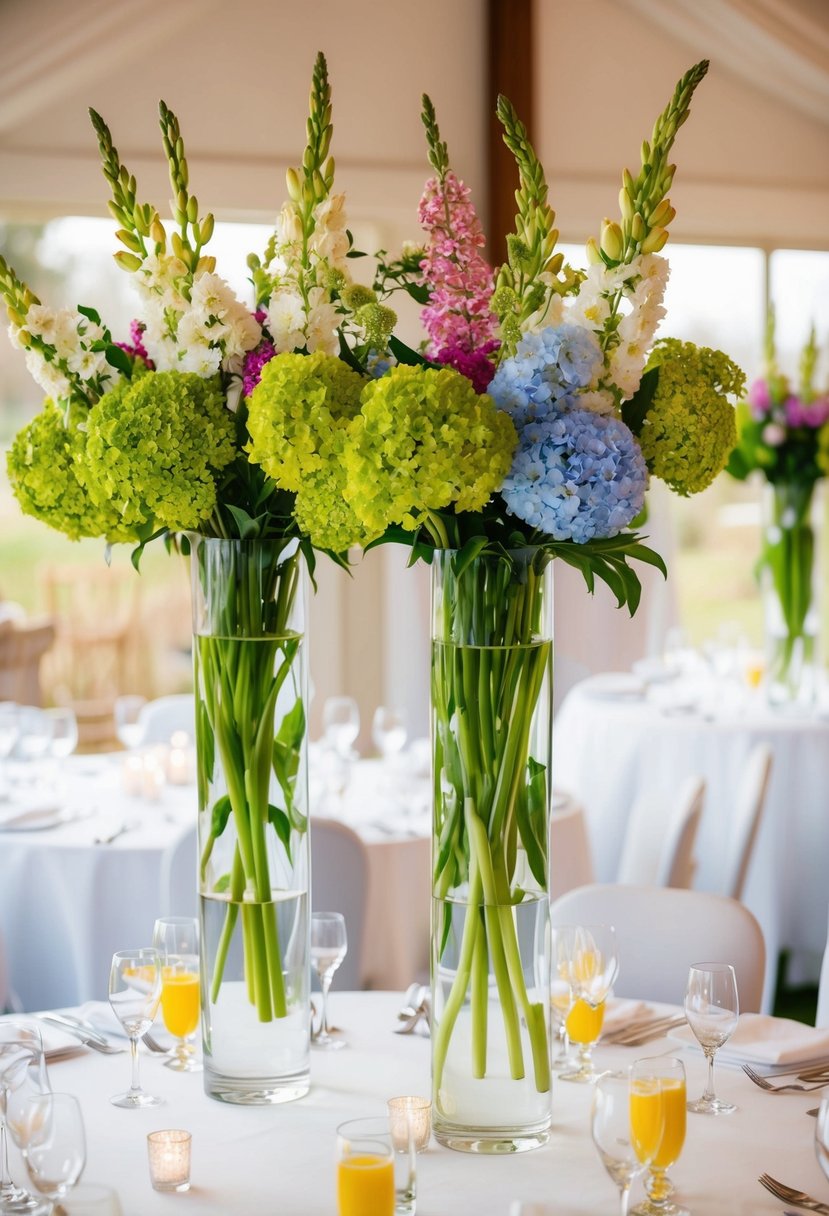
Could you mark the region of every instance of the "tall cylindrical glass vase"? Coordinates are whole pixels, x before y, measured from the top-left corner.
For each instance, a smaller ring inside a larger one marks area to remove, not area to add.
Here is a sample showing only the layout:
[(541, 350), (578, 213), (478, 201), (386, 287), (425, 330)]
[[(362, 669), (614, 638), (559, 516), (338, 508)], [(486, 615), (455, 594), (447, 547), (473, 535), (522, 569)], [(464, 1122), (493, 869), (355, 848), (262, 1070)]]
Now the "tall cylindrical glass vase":
[(760, 567), (764, 606), (767, 697), (771, 705), (780, 708), (812, 706), (817, 695), (819, 682), (818, 643), (820, 623), (819, 532), (821, 499), (814, 481), (799, 483), (785, 481), (768, 485), (765, 498), (763, 543)]
[(522, 1151), (547, 1141), (551, 1115), (548, 860), (552, 698), (552, 566), (544, 549), (529, 548), (506, 554), (473, 558), (448, 550), (435, 553), (432, 580), (432, 738), (433, 750), (432, 1057), (433, 1129), (439, 1142), (470, 1152)]
[(276, 1103), (300, 1097), (309, 1089), (310, 1003), (308, 800), (307, 789), (307, 647), (305, 641), (307, 578), (303, 557), (295, 541), (228, 540), (193, 537), (191, 551), (196, 707), (202, 1014), (205, 1090), (214, 1099), (247, 1104)]

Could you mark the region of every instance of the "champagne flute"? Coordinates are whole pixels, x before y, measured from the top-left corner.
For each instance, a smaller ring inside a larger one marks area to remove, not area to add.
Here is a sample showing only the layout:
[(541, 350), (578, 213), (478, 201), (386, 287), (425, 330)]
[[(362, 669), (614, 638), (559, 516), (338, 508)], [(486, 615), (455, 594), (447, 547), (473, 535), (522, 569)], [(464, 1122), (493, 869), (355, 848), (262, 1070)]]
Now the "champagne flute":
[[(650, 1158), (646, 1185), (647, 1198), (632, 1210), (632, 1216), (691, 1216), (687, 1210), (672, 1201), (673, 1185), (666, 1172), (678, 1160), (684, 1144), (686, 1129), (686, 1083), (684, 1065), (678, 1058), (658, 1056), (636, 1060), (630, 1070), (631, 1084), (631, 1120), (635, 1148)], [(654, 1082), (659, 1086), (661, 1115), (654, 1114)], [(661, 1120), (662, 1133), (657, 1136), (654, 1126)]]
[(128, 751), (132, 751), (142, 744), (145, 732), (145, 728), (141, 718), (141, 712), (147, 703), (146, 697), (135, 695), (124, 695), (116, 698), (114, 705), (114, 717), (117, 736), (119, 740)]
[(139, 1073), (138, 1040), (151, 1026), (157, 1012), (161, 994), (161, 963), (157, 949), (142, 948), (137, 950), (117, 952), (113, 955), (109, 985), (109, 1000), (112, 1008), (128, 1035), (130, 1042), (132, 1066), (131, 1085), (127, 1092), (113, 1096), (110, 1100), (116, 1106), (128, 1108), (152, 1107), (163, 1103), (164, 1099), (146, 1093), (140, 1086)]
[(165, 1027), (177, 1040), (174, 1055), (165, 1062), (167, 1067), (177, 1071), (202, 1071), (202, 1064), (196, 1059), (193, 1037), (198, 1026), (200, 1009), (198, 924), (195, 918), (175, 917), (157, 919), (154, 926), (153, 945), (159, 952), (162, 979), (161, 998), (161, 1010)]
[(592, 1060), (592, 1047), (600, 1036), (603, 1023), (605, 1003), (618, 973), (618, 964), (615, 929), (609, 925), (575, 926), (571, 939), (569, 966), (573, 1000), (565, 1025), (570, 1041), (577, 1044), (577, 1059), (574, 1071), (561, 1073), (561, 1079), (581, 1083), (592, 1083), (597, 1076)]
[(347, 940), (345, 920), (341, 913), (313, 912), (311, 919), (311, 959), (319, 978), (322, 995), (322, 1016), (320, 1032), (313, 1039), (313, 1046), (328, 1050), (335, 1050), (347, 1046), (345, 1040), (334, 1038), (331, 1033), (328, 1021), (327, 999), (333, 976), (345, 957), (347, 950)]
[(636, 1112), (632, 1083), (627, 1074), (612, 1073), (599, 1076), (594, 1092), (591, 1114), (591, 1130), (592, 1138), (607, 1172), (619, 1188), (621, 1216), (627, 1216), (632, 1181), (653, 1161), (662, 1138), (662, 1116), (660, 1087), (658, 1082), (651, 1082), (650, 1089), (656, 1100), (650, 1108), (650, 1114), (655, 1117), (656, 1123), (651, 1129), (652, 1118), (649, 1122), (650, 1137), (646, 1139), (637, 1134)]
[(324, 742), (342, 758), (347, 759), (351, 757), (351, 749), (359, 734), (360, 724), (359, 708), (355, 699), (346, 695), (326, 698), (323, 709)]
[(816, 1120), (814, 1137), (817, 1160), (825, 1176), (829, 1181), (829, 1097), (824, 1097), (821, 1102)]
[(15, 1184), (10, 1175), (8, 1159), (9, 1101), (12, 1093), (28, 1082), (48, 1091), (48, 1082), (42, 1050), (42, 1044), (39, 1032), (23, 1023), (10, 1021), (0, 1024), (0, 1201), (0, 1214), (26, 1213), (30, 1216), (40, 1216), (51, 1211), (51, 1204), (44, 1204), (24, 1188)]
[(708, 1071), (706, 1087), (702, 1096), (689, 1104), (688, 1109), (695, 1113), (712, 1114), (730, 1114), (737, 1109), (735, 1105), (717, 1098), (714, 1091), (714, 1057), (717, 1051), (732, 1035), (738, 1024), (739, 1004), (736, 977), (733, 966), (728, 964), (704, 962), (690, 967), (685, 999), (685, 1011), (687, 1020), (708, 1061)]
[(67, 1093), (38, 1094), (27, 1103), (26, 1136), (25, 1144), (20, 1144), (30, 1179), (39, 1191), (52, 1199), (63, 1200), (80, 1179), (86, 1163), (86, 1144), (84, 1124), (80, 1106), (76, 1097)]

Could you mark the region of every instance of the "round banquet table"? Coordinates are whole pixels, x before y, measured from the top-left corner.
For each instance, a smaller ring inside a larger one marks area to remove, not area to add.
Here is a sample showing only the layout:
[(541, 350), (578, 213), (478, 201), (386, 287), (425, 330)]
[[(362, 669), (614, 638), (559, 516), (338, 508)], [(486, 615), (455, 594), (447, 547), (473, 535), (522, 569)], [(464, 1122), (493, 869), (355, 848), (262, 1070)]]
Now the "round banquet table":
[(826, 867), (829, 856), (829, 717), (819, 713), (803, 717), (771, 712), (759, 695), (749, 696), (731, 687), (684, 691), (681, 681), (644, 687), (600, 676), (583, 681), (571, 690), (556, 717), (553, 734), (556, 780), (570, 789), (585, 807), (598, 881), (615, 881), (627, 819), (635, 797), (642, 791), (664, 796), (667, 804), (685, 776), (700, 775), (706, 779), (706, 801), (696, 846), (697, 868), (694, 887), (719, 892), (730, 833), (734, 795), (747, 757), (756, 743), (767, 742), (774, 752), (768, 797), (743, 899), (763, 927), (768, 954), (767, 997), (772, 996), (776, 958), (780, 949), (792, 951), (789, 978), (816, 980), (825, 945), (829, 894)]
[[(335, 1216), (335, 1128), (351, 1117), (385, 1114), (386, 1099), (395, 1094), (429, 1094), (429, 1043), (425, 1038), (392, 1034), (401, 997), (391, 993), (338, 993), (334, 987), (331, 999), (332, 1017), (348, 1037), (349, 1049), (332, 1053), (312, 1052), (312, 1089), (303, 1100), (276, 1107), (225, 1106), (204, 1096), (200, 1074), (177, 1074), (164, 1067), (162, 1058), (142, 1052), (142, 1084), (167, 1102), (161, 1108), (134, 1111), (113, 1108), (108, 1097), (126, 1086), (129, 1055), (102, 1056), (88, 1052), (49, 1065), (53, 1089), (75, 1093), (81, 1102), (87, 1133), (88, 1160), (83, 1181), (109, 1184), (119, 1192), (125, 1216), (150, 1216), (178, 1209), (204, 1216)], [(717, 1093), (739, 1105), (736, 1114), (722, 1119), (690, 1115), (684, 1152), (670, 1172), (681, 1200), (698, 1216), (761, 1216), (780, 1212), (782, 1206), (756, 1182), (762, 1171), (829, 1201), (829, 1189), (813, 1153), (814, 1120), (805, 1116), (816, 1095), (771, 1096), (755, 1087), (739, 1069), (717, 1068)], [(553, 1134), (549, 1144), (531, 1153), (486, 1158), (454, 1152), (432, 1143), (418, 1158), (417, 1216), (508, 1216), (515, 1201), (540, 1204), (548, 1216), (590, 1216), (617, 1211), (617, 1191), (601, 1164), (588, 1132), (592, 1087), (554, 1081)], [(148, 1177), (146, 1134), (159, 1128), (185, 1128), (192, 1133), (191, 1191), (179, 1197), (153, 1192)], [(661, 1040), (644, 1048), (646, 1055), (678, 1050), (686, 1065), (689, 1093), (701, 1092), (706, 1073), (702, 1053)], [(596, 1060), (609, 1068), (625, 1068), (643, 1049), (598, 1046)], [(13, 1176), (26, 1176), (15, 1148), (11, 1163)]]

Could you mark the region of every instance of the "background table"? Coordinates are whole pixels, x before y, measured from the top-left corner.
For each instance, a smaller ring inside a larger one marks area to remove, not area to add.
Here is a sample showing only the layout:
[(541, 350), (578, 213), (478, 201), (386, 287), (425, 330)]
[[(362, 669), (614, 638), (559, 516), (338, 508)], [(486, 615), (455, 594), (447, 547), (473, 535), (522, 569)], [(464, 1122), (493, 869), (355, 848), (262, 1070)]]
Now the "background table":
[(695, 773), (707, 780), (706, 802), (696, 846), (698, 866), (693, 886), (707, 890), (720, 891), (735, 792), (747, 758), (755, 744), (766, 741), (773, 750), (773, 769), (766, 807), (743, 899), (763, 927), (770, 965), (783, 947), (793, 952), (791, 978), (816, 979), (825, 945), (829, 894), (829, 719), (819, 716), (793, 717), (771, 712), (758, 697), (717, 697), (715, 688), (697, 704), (665, 686), (656, 686), (646, 695), (611, 696), (608, 684), (600, 677), (579, 683), (566, 698), (553, 727), (555, 776), (584, 804), (598, 881), (614, 881), (629, 813), (636, 795), (646, 791), (665, 796), (666, 806), (684, 778)]
[[(79, 1095), (87, 1128), (88, 1162), (84, 1180), (107, 1183), (118, 1189), (126, 1216), (150, 1216), (180, 1208), (204, 1216), (274, 1216), (335, 1216), (335, 1128), (347, 1118), (385, 1114), (387, 1097), (398, 1094), (429, 1094), (429, 1043), (424, 1038), (392, 1034), (400, 995), (384, 993), (341, 994), (332, 989), (331, 1015), (348, 1037), (349, 1049), (333, 1053), (312, 1052), (312, 1090), (306, 1098), (283, 1106), (252, 1108), (227, 1106), (205, 1097), (199, 1074), (174, 1074), (156, 1057), (145, 1055), (141, 1064), (143, 1085), (167, 1099), (164, 1107), (143, 1111), (118, 1110), (107, 1099), (126, 1085), (129, 1068), (127, 1053), (106, 1057), (88, 1053), (51, 1066), (52, 1087)], [(686, 1144), (679, 1162), (670, 1172), (681, 1198), (696, 1216), (770, 1216), (783, 1208), (755, 1181), (763, 1171), (829, 1201), (829, 1189), (812, 1152), (814, 1121), (805, 1115), (815, 1095), (773, 1096), (756, 1089), (741, 1071), (719, 1067), (717, 1092), (739, 1104), (737, 1113), (724, 1119), (689, 1115)], [(513, 1199), (547, 1204), (556, 1216), (590, 1216), (617, 1211), (617, 1195), (588, 1134), (592, 1087), (555, 1081), (553, 1093), (553, 1137), (547, 1146), (526, 1154), (486, 1157), (456, 1153), (434, 1144), (418, 1158), (417, 1216), (508, 1216)], [(160, 1195), (150, 1188), (145, 1134), (162, 1127), (182, 1127), (193, 1133), (192, 1190), (185, 1196)], [(683, 1049), (690, 1093), (701, 1092), (706, 1072), (701, 1053)], [(597, 1062), (609, 1067), (626, 1067), (643, 1049), (597, 1047)], [(664, 1039), (644, 1049), (649, 1055), (672, 1049)], [(23, 1170), (15, 1149), (11, 1172)]]

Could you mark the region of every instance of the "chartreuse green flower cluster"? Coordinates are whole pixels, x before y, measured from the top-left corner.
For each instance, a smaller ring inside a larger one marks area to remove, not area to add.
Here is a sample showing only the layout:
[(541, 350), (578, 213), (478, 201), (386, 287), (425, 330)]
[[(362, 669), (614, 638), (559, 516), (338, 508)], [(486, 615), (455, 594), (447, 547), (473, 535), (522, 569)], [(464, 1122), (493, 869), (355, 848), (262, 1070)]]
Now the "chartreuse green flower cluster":
[(126, 525), (110, 500), (95, 503), (78, 479), (85, 465), (85, 433), (77, 428), (77, 416), (87, 413), (75, 408), (67, 421), (63, 410), (47, 398), (40, 413), (17, 434), (7, 454), (7, 470), (10, 484), (23, 512), (66, 534), (72, 540), (88, 537), (105, 537), (109, 542), (136, 540), (135, 535)]
[(173, 531), (196, 530), (211, 517), (217, 502), (215, 475), (236, 457), (234, 416), (228, 411), (217, 380), (207, 380), (191, 373), (157, 372), (121, 384), (98, 401), (87, 416), (86, 458), (82, 468), (83, 480), (93, 501), (100, 505), (112, 502), (127, 527), (144, 528), (148, 525)]
[(453, 505), (456, 511), (480, 512), (509, 471), (517, 437), (510, 417), (496, 408), (489, 396), (477, 394), (469, 381), (455, 370), (400, 365), (363, 388), (361, 414), (351, 423), (344, 452), (347, 477), (347, 499), (366, 529), (380, 534), (392, 523), (411, 531), (424, 523), (431, 514)]
[(681, 495), (689, 495), (704, 490), (723, 469), (736, 442), (735, 411), (727, 395), (739, 395), (744, 388), (745, 374), (722, 352), (669, 338), (656, 342), (646, 370), (658, 369), (658, 382), (638, 437), (649, 470)]

